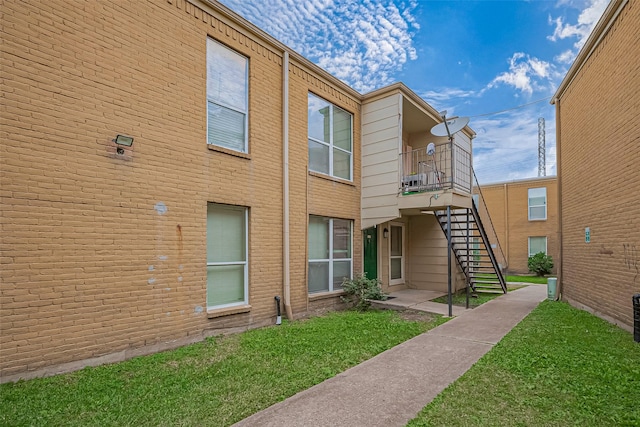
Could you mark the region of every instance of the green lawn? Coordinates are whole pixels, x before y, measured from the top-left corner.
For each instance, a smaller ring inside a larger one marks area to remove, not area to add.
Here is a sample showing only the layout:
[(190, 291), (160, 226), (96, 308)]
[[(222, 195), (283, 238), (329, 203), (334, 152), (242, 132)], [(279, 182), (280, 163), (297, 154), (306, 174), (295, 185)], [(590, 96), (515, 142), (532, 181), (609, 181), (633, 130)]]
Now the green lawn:
[(531, 276), (505, 276), (505, 281), (508, 282), (520, 282), (540, 284), (546, 284), (547, 282), (547, 277)]
[[(475, 297), (469, 296), (469, 308), (475, 308), (487, 302), (504, 294), (500, 293), (493, 293), (477, 292)], [(452, 295), (452, 305), (466, 307), (466, 290)], [(430, 301), (444, 304), (448, 304), (448, 296), (444, 296), (436, 298)], [(527, 285), (508, 285), (507, 289), (509, 292)]]
[(640, 426), (640, 343), (634, 343), (631, 334), (583, 311), (575, 309), (565, 303), (544, 301), (540, 305), (464, 375), (440, 394), (408, 425), (412, 427), (431, 426)]
[[(79, 426), (130, 425), (152, 426), (163, 425), (229, 425), (313, 385), (441, 323), (445, 319), (415, 314), (404, 316), (393, 311), (371, 311), (366, 313), (344, 312), (214, 339), (180, 349), (53, 377), (0, 385), (0, 425), (75, 425)], [(564, 303), (544, 301), (463, 376), (439, 395), (409, 426), (640, 426), (640, 344), (634, 343), (631, 334)]]
[(302, 321), (286, 322), (281, 325), (213, 339), (176, 350), (138, 358), (116, 364), (84, 369), (70, 374), (0, 385), (0, 425), (14, 426), (31, 425), (98, 426), (115, 425), (157, 426), (192, 425), (224, 426), (229, 425), (372, 357), (377, 354), (444, 322), (443, 318), (427, 314), (413, 314), (411, 322), (395, 311), (373, 311), (362, 313), (348, 311)]

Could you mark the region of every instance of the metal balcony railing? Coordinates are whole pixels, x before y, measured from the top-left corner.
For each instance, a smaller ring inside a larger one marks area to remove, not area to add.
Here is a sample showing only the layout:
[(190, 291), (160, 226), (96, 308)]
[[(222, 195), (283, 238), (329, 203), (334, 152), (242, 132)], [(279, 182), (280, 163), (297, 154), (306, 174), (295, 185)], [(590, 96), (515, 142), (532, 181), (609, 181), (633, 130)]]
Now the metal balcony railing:
[(430, 155), (425, 148), (418, 149), (402, 153), (399, 157), (399, 169), (401, 173), (399, 188), (399, 192), (403, 194), (410, 194), (429, 191), (435, 191), (455, 188), (471, 194), (472, 180), (471, 153), (454, 143), (445, 143), (435, 147), (435, 153)]

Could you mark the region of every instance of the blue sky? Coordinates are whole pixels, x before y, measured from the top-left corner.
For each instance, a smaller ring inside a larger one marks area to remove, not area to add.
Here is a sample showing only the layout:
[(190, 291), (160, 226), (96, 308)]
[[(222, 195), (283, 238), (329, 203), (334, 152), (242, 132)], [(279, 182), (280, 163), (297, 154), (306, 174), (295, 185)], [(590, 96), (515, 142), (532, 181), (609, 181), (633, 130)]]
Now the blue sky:
[(362, 93), (401, 81), (438, 110), (448, 110), (448, 115), (470, 116), (470, 126), (478, 133), (474, 143), (474, 166), (480, 184), (534, 177), (538, 176), (538, 118), (545, 118), (547, 175), (555, 175), (555, 113), (549, 100), (607, 5), (608, 0), (581, 0), (531, 1), (513, 0), (492, 1), (372, 0), (222, 0), (225, 5)]

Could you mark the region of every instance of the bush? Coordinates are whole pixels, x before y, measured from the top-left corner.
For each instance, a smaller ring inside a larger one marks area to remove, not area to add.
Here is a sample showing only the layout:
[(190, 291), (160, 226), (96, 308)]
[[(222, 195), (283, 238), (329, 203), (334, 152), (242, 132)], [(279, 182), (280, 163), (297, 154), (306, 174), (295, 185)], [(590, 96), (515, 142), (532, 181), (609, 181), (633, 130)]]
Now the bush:
[(357, 310), (364, 311), (370, 307), (370, 300), (386, 300), (387, 296), (382, 292), (379, 279), (368, 279), (365, 272), (360, 274), (356, 274), (353, 279), (343, 279), (342, 287), (347, 296), (342, 298), (343, 302), (351, 303)]
[(538, 276), (543, 276), (547, 274), (550, 274), (553, 267), (553, 260), (551, 256), (547, 255), (543, 252), (540, 252), (528, 258), (528, 267), (529, 271), (534, 273)]

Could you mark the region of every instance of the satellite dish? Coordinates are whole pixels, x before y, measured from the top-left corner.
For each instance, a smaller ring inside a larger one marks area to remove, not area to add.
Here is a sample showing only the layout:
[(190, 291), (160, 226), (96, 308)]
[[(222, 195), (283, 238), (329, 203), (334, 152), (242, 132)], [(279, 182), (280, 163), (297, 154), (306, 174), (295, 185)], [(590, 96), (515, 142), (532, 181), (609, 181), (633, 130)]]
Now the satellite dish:
[(445, 119), (445, 122), (436, 125), (431, 129), (431, 133), (436, 136), (446, 136), (451, 137), (455, 133), (459, 131), (465, 127), (469, 122), (469, 117), (459, 117), (451, 119)]
[(432, 156), (434, 155), (436, 150), (435, 148), (435, 144), (432, 142), (428, 144), (426, 149), (427, 155)]

